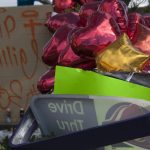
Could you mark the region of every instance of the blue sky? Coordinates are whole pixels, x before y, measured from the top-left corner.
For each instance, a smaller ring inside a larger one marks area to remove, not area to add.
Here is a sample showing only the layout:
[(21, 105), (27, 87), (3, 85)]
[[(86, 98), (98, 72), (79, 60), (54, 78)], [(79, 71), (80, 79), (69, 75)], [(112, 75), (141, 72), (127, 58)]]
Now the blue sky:
[[(0, 7), (5, 6), (16, 6), (17, 4), (17, 0), (0, 0)], [(144, 5), (148, 3), (148, 0), (144, 0), (147, 1), (141, 5)], [(36, 4), (41, 4), (38, 2), (36, 2)], [(140, 0), (138, 0), (138, 1), (139, 1)]]

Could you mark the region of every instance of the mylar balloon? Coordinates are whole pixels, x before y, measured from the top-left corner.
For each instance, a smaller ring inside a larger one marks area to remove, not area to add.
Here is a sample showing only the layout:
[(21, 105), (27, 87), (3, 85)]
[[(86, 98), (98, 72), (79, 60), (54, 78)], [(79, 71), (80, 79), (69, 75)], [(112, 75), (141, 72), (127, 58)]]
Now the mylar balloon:
[(65, 50), (65, 51), (60, 54), (60, 59), (59, 57), (58, 63), (59, 65), (72, 67), (77, 68), (88, 70), (94, 69), (96, 66), (95, 61), (93, 60), (88, 59), (84, 58), (82, 58), (76, 55), (73, 51), (71, 47), (72, 46), (68, 46)]
[(124, 34), (120, 36), (120, 38), (106, 48), (103, 53), (99, 53), (96, 58), (96, 63), (98, 68), (101, 70), (110, 72), (115, 71), (136, 72), (140, 72), (142, 71), (142, 67), (145, 62), (149, 59), (149, 55), (147, 55), (138, 51), (137, 50), (137, 49), (133, 47), (127, 35), (124, 32)]
[(127, 33), (130, 39), (131, 39), (131, 41), (134, 36), (135, 33), (136, 35), (137, 29), (137, 25), (140, 23), (144, 25), (145, 25), (145, 21), (143, 17), (143, 16), (138, 13), (132, 13), (128, 15), (128, 20), (129, 20)]
[(98, 10), (99, 10), (109, 13), (113, 18), (114, 16), (114, 18), (118, 24), (122, 32), (126, 32), (127, 31), (128, 21), (127, 11), (126, 9), (128, 8), (125, 8), (125, 4), (120, 0), (103, 0), (101, 4), (99, 6)]
[(73, 9), (75, 4), (75, 0), (53, 0), (54, 7), (54, 11), (55, 11), (59, 13), (63, 12), (67, 9)]
[(83, 21), (84, 26), (88, 25), (87, 24), (87, 21), (90, 16), (95, 12), (97, 11), (98, 7), (101, 2), (102, 1), (98, 1), (96, 2), (88, 3), (83, 5), (80, 10), (79, 13), (82, 23)]
[(75, 64), (75, 66), (73, 63), (73, 67), (78, 68), (80, 68), (86, 70), (94, 70), (92, 69), (96, 68), (96, 64), (95, 60), (90, 60), (88, 59), (83, 62), (79, 64)]
[(148, 14), (143, 15), (145, 21), (145, 25), (150, 28), (150, 13)]
[(80, 22), (80, 18), (78, 13), (74, 12), (69, 12), (71, 13), (65, 13), (57, 14), (53, 16), (50, 14), (48, 19), (46, 23), (45, 24), (48, 28), (49, 30), (53, 32), (57, 30), (59, 28), (64, 25), (71, 24), (71, 25), (76, 27), (77, 26), (81, 26), (82, 24)]
[(73, 32), (74, 32), (79, 28), (76, 28), (74, 29), (69, 32), (67, 37), (66, 38), (66, 39), (68, 43), (65, 49), (62, 51), (61, 52), (59, 56), (58, 63), (59, 65), (66, 66), (74, 67), (83, 69), (90, 70), (94, 68), (95, 68), (96, 64), (95, 66), (95, 61), (79, 57), (79, 56), (74, 53), (70, 45), (70, 36), (71, 36)]
[(141, 24), (137, 24), (135, 33), (132, 39), (132, 42), (134, 46), (142, 52), (146, 54), (150, 55), (150, 28), (147, 27)]
[(68, 45), (67, 39), (68, 33), (74, 28), (70, 25), (65, 25), (67, 26), (63, 26), (59, 28), (51, 38), (49, 42), (47, 43), (43, 49), (42, 59), (44, 63), (50, 66), (54, 66), (58, 64), (58, 59), (60, 54)]
[(120, 31), (118, 26), (116, 22), (109, 14), (102, 12), (96, 12), (89, 18), (87, 26), (74, 32), (72, 35), (71, 40), (71, 44), (74, 51), (77, 55), (88, 58), (92, 58), (95, 57), (96, 54), (101, 51), (107, 46), (116, 40), (120, 35)]
[(96, 1), (100, 1), (98, 0), (80, 0), (78, 1), (82, 4), (91, 3)]
[(142, 71), (148, 73), (150, 73), (150, 58), (143, 66)]
[(54, 82), (55, 72), (55, 68), (52, 68), (49, 70), (41, 76), (38, 82), (37, 86), (38, 90), (42, 93), (47, 93), (50, 92), (48, 93), (52, 92), (52, 91), (54, 87)]

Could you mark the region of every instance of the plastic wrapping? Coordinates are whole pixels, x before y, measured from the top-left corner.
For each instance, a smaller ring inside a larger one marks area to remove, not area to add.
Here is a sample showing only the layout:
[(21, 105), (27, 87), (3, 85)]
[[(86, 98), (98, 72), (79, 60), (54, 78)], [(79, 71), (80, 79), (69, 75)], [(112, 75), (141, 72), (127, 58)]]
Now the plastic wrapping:
[(99, 72), (102, 74), (112, 77), (124, 80), (130, 82), (145, 86), (145, 87), (149, 87), (150, 89), (150, 74), (148, 73), (141, 73), (127, 72), (111, 72), (113, 73), (107, 72)]

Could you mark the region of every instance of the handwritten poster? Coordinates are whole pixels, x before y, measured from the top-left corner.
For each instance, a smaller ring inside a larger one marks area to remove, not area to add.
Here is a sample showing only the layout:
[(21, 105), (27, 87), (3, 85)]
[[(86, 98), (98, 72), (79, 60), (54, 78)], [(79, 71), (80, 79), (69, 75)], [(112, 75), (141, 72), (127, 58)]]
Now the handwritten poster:
[(19, 118), (19, 112), (21, 107), (26, 110), (33, 95), (39, 94), (39, 91), (37, 89), (37, 82), (40, 76), (47, 71), (48, 67), (42, 62), (41, 57), (42, 50), (47, 41), (50, 39), (51, 35), (48, 30), (44, 25), (47, 18), (48, 13), (52, 11), (52, 5), (47, 5), (43, 6), (38, 6), (16, 7), (0, 8), (0, 123), (5, 123), (6, 110), (9, 108), (11, 112), (11, 118), (13, 123), (18, 122)]

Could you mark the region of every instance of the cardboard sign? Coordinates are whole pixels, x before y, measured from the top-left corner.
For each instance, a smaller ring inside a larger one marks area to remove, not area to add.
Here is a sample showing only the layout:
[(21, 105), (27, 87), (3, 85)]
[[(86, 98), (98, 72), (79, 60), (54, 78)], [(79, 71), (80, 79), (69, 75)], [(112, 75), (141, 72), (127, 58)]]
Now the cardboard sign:
[(45, 95), (41, 96), (35, 97), (30, 106), (30, 107), (32, 111), (35, 116), (36, 120), (41, 128), (43, 132), (44, 135), (53, 137), (67, 134), (71, 132), (75, 132), (92, 127), (94, 127), (98, 125), (95, 109), (93, 100), (88, 97), (89, 96), (85, 97), (64, 95), (56, 96), (58, 95)]
[(26, 110), (29, 104), (31, 97), (35, 95), (39, 94), (37, 87), (37, 82), (40, 76), (48, 70), (48, 66), (44, 65), (41, 59), (41, 55), (43, 47), (47, 42), (50, 39), (51, 35), (48, 30), (44, 25), (47, 18), (48, 13), (52, 11), (52, 5), (46, 5), (44, 6), (38, 6), (16, 7), (0, 8), (0, 123), (5, 122), (6, 109), (10, 108), (11, 112), (11, 116), (12, 122), (18, 122), (19, 118), (19, 112), (20, 108), (24, 108)]

